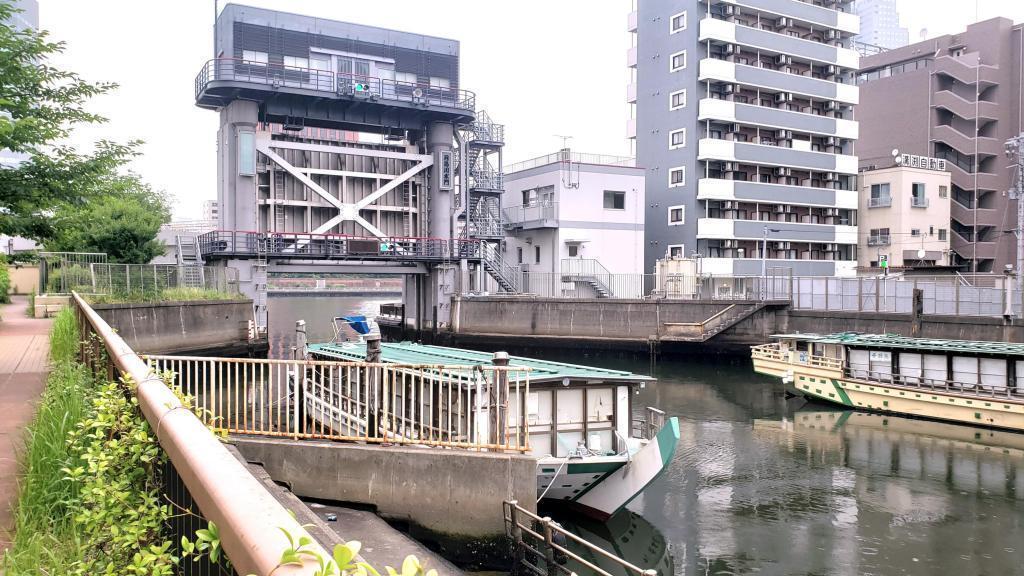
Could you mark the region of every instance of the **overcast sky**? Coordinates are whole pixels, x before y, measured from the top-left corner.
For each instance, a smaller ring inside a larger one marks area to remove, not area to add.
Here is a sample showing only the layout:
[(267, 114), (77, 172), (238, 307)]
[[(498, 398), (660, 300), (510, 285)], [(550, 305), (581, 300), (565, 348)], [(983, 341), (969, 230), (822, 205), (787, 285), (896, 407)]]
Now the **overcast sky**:
[[(625, 51), (629, 44), (626, 23), (630, 0), (517, 0), (508, 4), (479, 0), (247, 0), (240, 3), (451, 38), (461, 41), (461, 85), (477, 93), (478, 107), (488, 110), (494, 120), (506, 124), (506, 163), (556, 151), (562, 143), (555, 135), (573, 135), (570, 145), (578, 151), (627, 155), (625, 87), (627, 80)], [(80, 130), (73, 141), (83, 144), (101, 138), (123, 141), (135, 138), (145, 140), (144, 155), (131, 166), (148, 181), (176, 196), (176, 217), (198, 218), (202, 201), (215, 198), (217, 113), (194, 107), (194, 77), (212, 53), (213, 0), (40, 0), (40, 24), (56, 39), (67, 41), (67, 51), (54, 62), (96, 81), (114, 81), (121, 86), (114, 94), (95, 99), (93, 109), (111, 120), (105, 125)], [(918, 40), (922, 28), (931, 36), (954, 32), (975, 19), (975, 3), (968, 0), (899, 0), (902, 24), (909, 28), (912, 42)], [(1024, 0), (978, 0), (977, 13), (981, 20), (999, 15), (1024, 21)]]

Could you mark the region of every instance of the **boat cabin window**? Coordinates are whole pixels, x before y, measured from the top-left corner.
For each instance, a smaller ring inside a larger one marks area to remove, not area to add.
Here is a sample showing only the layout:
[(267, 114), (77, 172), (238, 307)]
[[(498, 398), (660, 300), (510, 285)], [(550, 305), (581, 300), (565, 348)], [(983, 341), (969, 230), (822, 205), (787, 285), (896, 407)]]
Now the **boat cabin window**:
[[(552, 455), (563, 458), (576, 450), (581, 443), (594, 452), (604, 454), (618, 452), (619, 443), (614, 431), (617, 417), (615, 386), (584, 386), (572, 384), (568, 387), (559, 386), (553, 389), (532, 389), (525, 401), (525, 409), (530, 431), (531, 454), (539, 456)], [(518, 419), (516, 408), (510, 409), (509, 426), (515, 426)], [(628, 386), (620, 386), (625, 393), (620, 395), (628, 403)]]

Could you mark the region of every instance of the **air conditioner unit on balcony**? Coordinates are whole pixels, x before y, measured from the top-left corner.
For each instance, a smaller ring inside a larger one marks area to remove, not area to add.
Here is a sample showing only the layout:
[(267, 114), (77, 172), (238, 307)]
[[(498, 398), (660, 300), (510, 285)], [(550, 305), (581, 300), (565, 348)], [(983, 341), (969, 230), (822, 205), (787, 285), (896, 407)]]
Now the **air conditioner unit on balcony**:
[(737, 243), (733, 240), (723, 240), (721, 243), (721, 247), (724, 248), (736, 248)]
[(836, 217), (839, 213), (839, 209), (837, 208), (827, 208), (825, 211), (825, 216)]
[(734, 123), (729, 125), (729, 132), (731, 133), (735, 133), (740, 132), (741, 128), (740, 124)]
[(825, 109), (828, 111), (834, 111), (838, 110), (839, 106), (837, 102), (835, 101), (828, 101), (825, 105)]
[(776, 94), (775, 98), (775, 102), (778, 103), (782, 103), (787, 101), (787, 97), (790, 94), (783, 92), (781, 93)]
[(725, 16), (738, 16), (742, 14), (740, 7), (731, 5), (725, 5), (723, 12)]
[(725, 162), (723, 165), (723, 171), (726, 172), (732, 172), (736, 170), (736, 163), (732, 162)]
[(838, 250), (838, 245), (836, 244), (829, 243), (824, 245), (824, 251), (829, 252), (837, 252)]
[(787, 55), (783, 54), (776, 57), (776, 64), (782, 66), (787, 64), (791, 62), (791, 61)]
[(723, 88), (723, 93), (727, 94), (731, 94), (734, 93), (735, 87), (735, 85), (731, 84), (725, 84)]
[(732, 201), (726, 201), (722, 203), (722, 209), (725, 210), (734, 210), (738, 208), (738, 202)]
[(791, 140), (793, 137), (793, 132), (789, 130), (778, 130), (777, 133), (777, 139), (787, 140)]
[(827, 68), (827, 74), (831, 75), (835, 75), (839, 73), (839, 70), (837, 66), (833, 65), (828, 65)]
[(829, 172), (825, 174), (825, 180), (831, 182), (835, 181), (837, 180), (837, 176), (835, 173)]
[(782, 17), (777, 20), (777, 27), (782, 28), (794, 25), (793, 24), (793, 20)]
[(786, 206), (784, 205), (775, 205), (774, 209), (774, 213), (778, 214), (782, 214), (786, 213)]
[(791, 242), (786, 241), (788, 242), (775, 242), (775, 248), (779, 250), (787, 250), (791, 249)]
[(827, 31), (827, 38), (830, 40), (836, 40), (841, 38), (841, 35), (839, 31), (834, 29), (831, 29)]
[(726, 55), (732, 55), (738, 52), (738, 47), (734, 45), (730, 44), (727, 44), (724, 51)]
[(785, 177), (791, 175), (791, 169), (784, 167), (777, 167), (774, 174), (778, 177)]
[(826, 145), (831, 146), (836, 146), (837, 144), (837, 139), (834, 137), (827, 137), (826, 141)]

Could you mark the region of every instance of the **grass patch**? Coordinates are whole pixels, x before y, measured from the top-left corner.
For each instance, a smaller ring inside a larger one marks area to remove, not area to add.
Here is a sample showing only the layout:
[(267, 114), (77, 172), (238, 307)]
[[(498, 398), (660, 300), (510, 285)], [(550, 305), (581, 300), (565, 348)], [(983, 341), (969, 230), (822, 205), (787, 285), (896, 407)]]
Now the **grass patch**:
[(134, 292), (103, 295), (89, 295), (84, 298), (91, 304), (153, 303), (179, 301), (215, 301), (232, 300), (240, 298), (238, 294), (214, 290), (195, 288), (169, 288), (156, 292)]
[(52, 574), (68, 574), (72, 572), (71, 565), (80, 554), (80, 547), (72, 516), (71, 505), (77, 497), (75, 485), (65, 479), (63, 469), (70, 461), (71, 449), (68, 438), (83, 419), (87, 409), (87, 398), (96, 386), (85, 368), (74, 363), (79, 337), (73, 312), (66, 308), (56, 318), (52, 329), (50, 355), (54, 365), (34, 419), (25, 432), (26, 445), (20, 459), (21, 469), (18, 504), (15, 513), (15, 539), (2, 561), (2, 571), (8, 576), (20, 574), (40, 574), (40, 566), (47, 566)]

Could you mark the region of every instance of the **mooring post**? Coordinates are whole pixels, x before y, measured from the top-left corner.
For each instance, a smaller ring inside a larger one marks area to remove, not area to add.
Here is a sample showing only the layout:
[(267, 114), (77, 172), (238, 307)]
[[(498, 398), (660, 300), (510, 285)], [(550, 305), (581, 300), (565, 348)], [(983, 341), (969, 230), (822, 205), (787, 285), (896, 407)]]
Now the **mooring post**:
[(552, 520), (549, 516), (542, 519), (543, 527), (543, 533), (545, 541), (545, 547), (544, 551), (545, 559), (545, 567), (546, 571), (549, 576), (553, 573), (558, 572), (555, 568), (556, 564), (555, 559), (555, 552), (553, 538), (553, 533)]
[(507, 384), (508, 378), (507, 370), (510, 360), (508, 353), (503, 351), (493, 353), (492, 364), (497, 368), (494, 372), (493, 384), (490, 388), (488, 401), (490, 418), (489, 444), (495, 445), (504, 444), (503, 440), (505, 436), (507, 426), (506, 419)]
[(293, 359), (298, 360), (306, 358), (307, 336), (305, 320), (297, 320), (295, 324), (295, 344), (293, 348)]
[[(379, 425), (382, 416), (388, 416), (380, 414), (383, 405), (382, 376), (382, 369), (376, 366), (367, 366), (367, 432), (367, 437), (374, 438), (380, 432)], [(367, 363), (376, 364), (381, 362), (381, 335), (372, 333), (364, 336), (366, 347), (365, 359)]]

